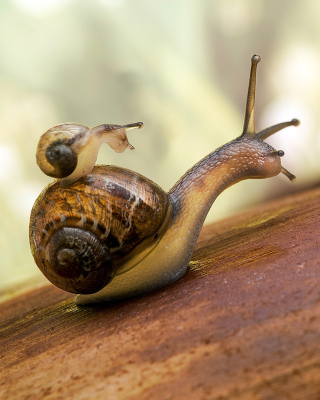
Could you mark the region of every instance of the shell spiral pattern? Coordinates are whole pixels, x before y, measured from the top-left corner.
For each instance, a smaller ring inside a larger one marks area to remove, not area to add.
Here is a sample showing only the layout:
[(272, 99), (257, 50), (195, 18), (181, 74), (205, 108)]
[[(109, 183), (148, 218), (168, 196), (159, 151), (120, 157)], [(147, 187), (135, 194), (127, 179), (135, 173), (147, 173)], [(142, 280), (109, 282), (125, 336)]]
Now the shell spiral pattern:
[(30, 224), (30, 242), (32, 253), (39, 268), (50, 281), (62, 289), (74, 293), (85, 294), (98, 292), (116, 275), (133, 266), (137, 257), (152, 248), (160, 240), (165, 228), (164, 221), (169, 221), (170, 203), (167, 195), (158, 185), (136, 173), (113, 166), (99, 166), (94, 168), (93, 173), (63, 189), (58, 181), (51, 184), (40, 194), (32, 210)]

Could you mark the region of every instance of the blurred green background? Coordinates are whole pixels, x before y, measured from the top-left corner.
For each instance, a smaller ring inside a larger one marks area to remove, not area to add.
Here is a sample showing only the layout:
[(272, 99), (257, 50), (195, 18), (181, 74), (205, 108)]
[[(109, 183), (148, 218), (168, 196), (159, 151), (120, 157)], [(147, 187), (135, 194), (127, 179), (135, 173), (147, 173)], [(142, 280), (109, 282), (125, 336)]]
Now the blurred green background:
[(314, 185), (319, 181), (320, 135), (320, 50), (320, 3), (315, 0), (260, 0), (44, 0), (1, 0), (0, 5), (0, 204), (0, 290), (28, 282), (36, 283), (44, 281), (31, 256), (28, 241), (28, 221), (33, 202), (50, 179), (42, 174), (35, 163), (35, 150), (40, 135), (52, 126), (64, 122), (74, 121), (92, 126), (104, 123), (124, 124), (144, 121), (144, 129), (128, 133), (129, 139), (137, 150), (115, 154), (106, 144), (100, 151), (98, 162), (123, 166), (147, 176), (168, 190), (188, 168), (208, 153), (241, 133), (251, 58), (254, 53), (259, 54), (263, 60), (258, 66), (256, 125), (258, 129), (295, 117), (301, 119), (300, 128), (288, 128), (269, 140), (274, 147), (285, 150), (283, 165), (299, 178), (294, 185), (283, 176), (263, 181), (247, 181), (228, 189), (215, 203), (207, 221), (223, 218), (271, 197), (291, 192), (293, 186), (297, 189)]

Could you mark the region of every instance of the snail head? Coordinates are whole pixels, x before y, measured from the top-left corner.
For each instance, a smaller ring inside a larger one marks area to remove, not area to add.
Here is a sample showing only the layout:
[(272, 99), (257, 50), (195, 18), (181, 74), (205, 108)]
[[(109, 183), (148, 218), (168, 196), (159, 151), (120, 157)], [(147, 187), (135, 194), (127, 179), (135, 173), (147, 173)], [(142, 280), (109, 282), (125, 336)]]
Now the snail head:
[[(243, 159), (247, 160), (252, 158), (252, 165), (254, 165), (254, 173), (256, 178), (262, 178), (271, 177), (279, 174), (280, 172), (287, 176), (291, 181), (295, 181), (295, 176), (285, 169), (281, 164), (280, 158), (285, 154), (282, 150), (276, 150), (268, 144), (264, 142), (266, 138), (288, 126), (297, 126), (301, 123), (297, 119), (277, 124), (257, 132), (255, 130), (255, 121), (254, 117), (255, 101), (256, 77), (257, 65), (260, 61), (260, 56), (254, 55), (251, 59), (251, 68), (246, 107), (243, 132), (238, 140), (239, 147), (242, 144), (246, 144), (245, 149), (246, 154), (243, 154)], [(255, 146), (250, 146), (250, 142), (255, 141)], [(248, 163), (248, 172), (250, 169), (250, 163)], [(260, 151), (256, 151), (258, 147)]]

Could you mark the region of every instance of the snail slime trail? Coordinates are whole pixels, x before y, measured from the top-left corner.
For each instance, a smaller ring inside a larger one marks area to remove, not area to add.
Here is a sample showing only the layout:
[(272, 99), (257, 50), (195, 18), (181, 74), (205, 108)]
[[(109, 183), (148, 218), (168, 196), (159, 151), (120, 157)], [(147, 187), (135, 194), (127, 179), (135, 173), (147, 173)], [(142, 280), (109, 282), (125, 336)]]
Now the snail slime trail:
[(259, 179), (272, 177), (282, 173), (292, 181), (296, 178), (281, 165), (282, 150), (276, 150), (263, 140), (286, 127), (299, 125), (299, 121), (295, 119), (272, 126), (258, 132), (255, 131), (254, 109), (257, 65), (261, 59), (255, 54), (251, 60), (251, 68), (243, 129), (241, 135), (206, 156), (184, 174), (167, 194), (155, 183), (140, 174), (115, 166), (94, 166), (101, 143), (107, 143), (115, 152), (123, 152), (126, 148), (133, 149), (127, 138), (127, 131), (144, 127), (141, 122), (124, 125), (105, 124), (92, 128), (76, 123), (67, 123), (56, 125), (41, 136), (36, 153), (37, 164), (44, 173), (56, 179), (43, 190), (36, 201), (31, 212), (29, 235), (32, 254), (38, 267), (51, 282), (63, 290), (79, 294), (74, 300), (78, 305), (114, 300), (144, 294), (174, 282), (186, 273), (199, 233), (208, 212), (217, 196), (225, 189), (235, 183), (245, 179)]

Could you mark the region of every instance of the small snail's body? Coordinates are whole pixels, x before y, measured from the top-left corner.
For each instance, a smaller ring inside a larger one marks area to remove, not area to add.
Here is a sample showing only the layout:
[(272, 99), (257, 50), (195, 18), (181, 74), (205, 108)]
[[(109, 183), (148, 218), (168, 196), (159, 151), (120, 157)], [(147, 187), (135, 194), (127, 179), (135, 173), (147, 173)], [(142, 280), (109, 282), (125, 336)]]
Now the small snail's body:
[[(30, 244), (36, 263), (49, 280), (64, 290), (81, 294), (76, 299), (77, 304), (83, 304), (117, 299), (145, 293), (173, 282), (185, 274), (204, 220), (214, 200), (225, 188), (243, 179), (272, 177), (282, 172), (293, 180), (293, 176), (281, 166), (280, 157), (285, 153), (275, 150), (262, 140), (285, 127), (298, 124), (297, 120), (279, 124), (256, 133), (254, 127), (254, 97), (256, 66), (261, 58), (253, 56), (244, 128), (241, 136), (210, 154), (188, 171), (168, 193), (163, 192), (155, 183), (131, 171), (111, 166), (96, 166), (92, 172), (74, 183), (61, 185), (59, 181), (48, 186), (39, 197), (32, 210), (30, 226)], [(123, 127), (111, 126), (120, 128), (122, 137), (120, 143), (129, 143), (123, 136)], [(132, 124), (124, 127), (141, 127), (143, 124)], [(93, 166), (92, 160), (88, 163), (90, 172)], [(117, 137), (117, 133), (112, 132), (113, 137)], [(98, 150), (94, 150), (95, 158)]]

